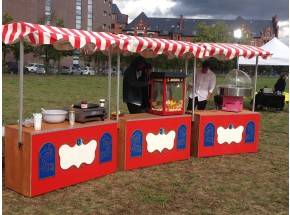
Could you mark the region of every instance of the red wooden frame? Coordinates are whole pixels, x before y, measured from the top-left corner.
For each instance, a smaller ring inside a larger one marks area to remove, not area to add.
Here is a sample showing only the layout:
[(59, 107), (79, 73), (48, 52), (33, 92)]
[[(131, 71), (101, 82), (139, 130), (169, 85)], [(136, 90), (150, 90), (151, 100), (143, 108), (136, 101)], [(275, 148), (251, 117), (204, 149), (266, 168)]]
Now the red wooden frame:
[[(194, 145), (193, 150), (195, 156), (200, 157), (207, 157), (220, 155), (235, 154), (257, 152), (258, 150), (259, 137), (260, 125), (260, 114), (258, 113), (248, 112), (248, 114), (242, 113), (235, 113), (227, 112), (227, 114), (219, 114), (218, 111), (216, 115), (195, 115), (195, 120), (193, 128), (193, 135), (195, 135)], [(231, 125), (235, 128), (242, 125), (244, 128), (242, 135), (242, 139), (240, 143), (235, 143), (227, 144), (229, 143), (219, 144), (217, 141), (217, 128), (220, 127), (227, 128)], [(215, 128), (215, 132), (214, 145), (209, 147), (204, 145), (204, 130), (207, 124), (213, 123)], [(246, 127), (248, 122), (253, 122), (255, 126), (254, 141), (251, 143), (245, 143), (246, 133)]]

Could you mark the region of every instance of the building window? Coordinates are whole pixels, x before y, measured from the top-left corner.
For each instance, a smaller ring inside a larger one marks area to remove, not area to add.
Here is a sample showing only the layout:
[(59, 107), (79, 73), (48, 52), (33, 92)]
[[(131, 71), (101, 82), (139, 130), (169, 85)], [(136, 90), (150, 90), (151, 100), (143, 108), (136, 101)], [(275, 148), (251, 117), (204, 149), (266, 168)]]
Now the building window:
[(103, 16), (107, 16), (107, 12), (105, 10), (103, 13)]
[(92, 31), (93, 23), (93, 2), (92, 0), (88, 0), (88, 15), (87, 26), (87, 30)]
[(45, 3), (45, 24), (50, 24), (51, 18), (51, 0), (46, 0)]
[(81, 29), (82, 17), (82, 1), (80, 0), (76, 0), (76, 18), (75, 16), (76, 20), (76, 29)]
[(106, 24), (103, 24), (103, 30), (106, 30)]
[(104, 3), (107, 3), (107, 0), (104, 0)]

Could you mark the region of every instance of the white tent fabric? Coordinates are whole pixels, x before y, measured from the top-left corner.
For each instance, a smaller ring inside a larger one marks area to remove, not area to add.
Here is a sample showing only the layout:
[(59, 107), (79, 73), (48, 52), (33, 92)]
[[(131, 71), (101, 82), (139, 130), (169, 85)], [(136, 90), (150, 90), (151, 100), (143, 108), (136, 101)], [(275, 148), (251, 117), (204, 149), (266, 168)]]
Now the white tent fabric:
[[(288, 66), (289, 64), (289, 47), (275, 37), (267, 43), (260, 47), (261, 48), (269, 52), (273, 55), (266, 59), (259, 58), (258, 64), (261, 65), (284, 66)], [(243, 57), (239, 57), (238, 61), (239, 65), (254, 65), (256, 64), (255, 59), (247, 59)]]

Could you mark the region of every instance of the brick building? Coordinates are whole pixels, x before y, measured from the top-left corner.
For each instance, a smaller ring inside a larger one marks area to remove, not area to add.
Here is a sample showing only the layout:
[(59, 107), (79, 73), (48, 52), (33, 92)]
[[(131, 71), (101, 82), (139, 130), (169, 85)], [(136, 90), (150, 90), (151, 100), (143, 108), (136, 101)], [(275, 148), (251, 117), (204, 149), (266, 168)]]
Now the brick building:
[(49, 24), (52, 18), (55, 17), (59, 18), (64, 21), (64, 26), (68, 28), (73, 28), (90, 30), (97, 31), (109, 31), (111, 27), (111, 18), (112, 14), (111, 10), (112, 6), (112, 0), (3, 0), (2, 14), (6, 13), (13, 17), (14, 21), (25, 21), (33, 23), (37, 23), (42, 22)]
[(111, 28), (112, 32), (118, 34), (118, 33), (122, 33), (126, 26), (127, 26), (128, 22), (128, 15), (124, 14), (121, 13), (117, 5), (116, 4), (112, 4), (112, 23)]
[(212, 19), (185, 19), (182, 15), (178, 18), (164, 18), (148, 17), (143, 11), (130, 23), (127, 26), (123, 31), (125, 33), (131, 35), (145, 36), (152, 37), (158, 37), (177, 40), (181, 40), (190, 41), (198, 35), (198, 24), (201, 23), (212, 26), (219, 22), (225, 23), (229, 30), (229, 34), (232, 35), (234, 30), (240, 28), (249, 39), (248, 41), (251, 45), (260, 46), (272, 39), (275, 35), (278, 36), (277, 16), (275, 16), (270, 20), (247, 20), (241, 17), (232, 20)]
[[(32, 23), (49, 24), (55, 25), (55, 20), (62, 20), (64, 27), (68, 28), (89, 30), (96, 31), (111, 31), (112, 21), (112, 0), (3, 0), (2, 15), (7, 14), (13, 17), (13, 22), (24, 21)], [(79, 64), (79, 51), (76, 51), (73, 57), (62, 58), (61, 64), (69, 66), (73, 63)], [(25, 63), (37, 62), (42, 63), (43, 59), (33, 56), (33, 54), (25, 54)], [(14, 62), (15, 60), (12, 54), (8, 54), (6, 60), (8, 62)]]

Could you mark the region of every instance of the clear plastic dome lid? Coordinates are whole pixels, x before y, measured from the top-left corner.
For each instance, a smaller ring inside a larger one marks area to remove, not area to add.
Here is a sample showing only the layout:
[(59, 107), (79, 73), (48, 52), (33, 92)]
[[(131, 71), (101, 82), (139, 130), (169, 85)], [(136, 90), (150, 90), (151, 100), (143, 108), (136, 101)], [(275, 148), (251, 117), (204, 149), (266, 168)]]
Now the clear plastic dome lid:
[(244, 87), (251, 88), (252, 86), (252, 81), (249, 75), (244, 72), (244, 71), (236, 69), (232, 69), (225, 77), (225, 85), (237, 87)]

